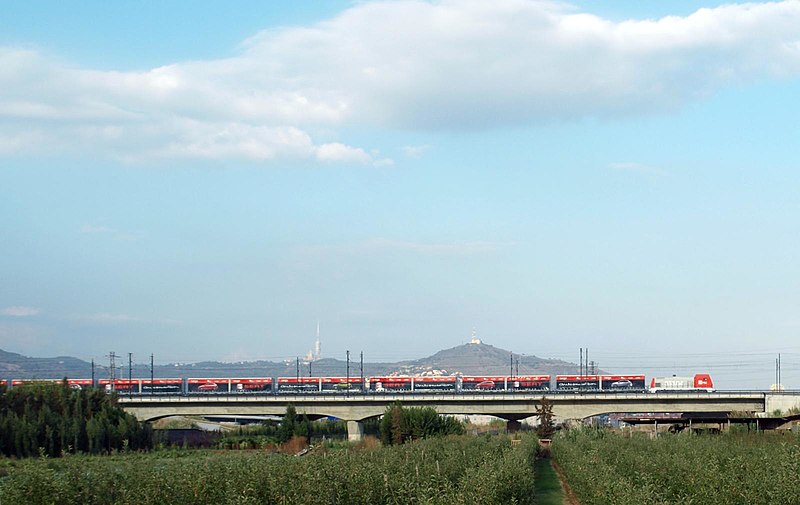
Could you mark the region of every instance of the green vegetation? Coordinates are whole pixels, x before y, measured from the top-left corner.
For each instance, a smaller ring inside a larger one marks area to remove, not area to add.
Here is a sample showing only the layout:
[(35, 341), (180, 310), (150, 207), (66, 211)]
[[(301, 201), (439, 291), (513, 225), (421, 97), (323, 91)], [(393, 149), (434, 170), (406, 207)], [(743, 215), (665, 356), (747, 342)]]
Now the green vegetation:
[(452, 435), (459, 435), (464, 433), (464, 424), (454, 418), (446, 416), (440, 416), (432, 407), (419, 407), (405, 408), (398, 402), (389, 407), (384, 414), (380, 424), (381, 441), (386, 445), (398, 445), (410, 441), (437, 436)]
[(294, 405), (288, 404), (284, 415), (276, 432), (276, 438), (279, 443), (285, 443), (293, 437), (300, 437), (307, 440), (310, 436), (310, 421), (304, 414), (302, 417), (297, 415)]
[(794, 435), (764, 434), (711, 436), (681, 435), (665, 435), (653, 440), (646, 436), (625, 437), (608, 431), (576, 430), (557, 436), (551, 448), (553, 457), (561, 467), (571, 488), (583, 505), (698, 504), (708, 505), (757, 504), (800, 504), (797, 490), (800, 485), (800, 439)]
[(321, 450), (299, 457), (255, 451), (164, 451), (95, 457), (83, 455), (56, 459), (32, 459), (6, 462), (0, 474), (7, 473), (0, 481), (0, 504), (94, 504), (137, 505), (179, 503), (183, 505), (218, 504), (376, 505), (413, 503), (479, 505), (533, 504), (533, 465), (537, 444), (535, 437), (529, 435), (513, 446), (508, 436), (462, 437), (435, 438), (403, 445), (373, 449), (363, 446), (340, 450)]
[(553, 407), (552, 402), (543, 396), (540, 401), (540, 404), (537, 408), (537, 415), (539, 422), (537, 429), (537, 434), (540, 439), (547, 439), (551, 438), (555, 431), (555, 427), (553, 419)]
[(23, 457), (42, 455), (53, 457), (68, 453), (82, 452), (96, 454), (125, 449), (146, 449), (152, 446), (152, 431), (149, 426), (143, 425), (116, 405), (116, 396), (108, 395), (101, 390), (89, 389), (72, 389), (64, 382), (59, 384), (33, 384), (18, 386), (10, 390), (0, 387), (0, 453), (6, 456)]
[(540, 458), (536, 460), (535, 469), (535, 503), (538, 505), (562, 505), (564, 501), (564, 494), (557, 474), (553, 468), (549, 458)]
[[(344, 439), (348, 435), (345, 421), (327, 420), (311, 422), (306, 415), (297, 415), (295, 407), (288, 403), (286, 412), (280, 422), (276, 421), (266, 421), (260, 424), (241, 427), (234, 430), (223, 433), (218, 442), (218, 447), (222, 449), (265, 449), (286, 443), (293, 439), (303, 439), (305, 444), (332, 439)], [(370, 433), (376, 433), (373, 421), (370, 425)]]

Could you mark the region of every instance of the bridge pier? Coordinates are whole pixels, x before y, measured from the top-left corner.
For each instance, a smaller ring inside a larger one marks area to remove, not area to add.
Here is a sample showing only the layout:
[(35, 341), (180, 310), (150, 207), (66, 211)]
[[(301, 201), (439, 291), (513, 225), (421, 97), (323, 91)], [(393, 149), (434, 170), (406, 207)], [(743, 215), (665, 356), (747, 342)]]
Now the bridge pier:
[(346, 422), (347, 428), (348, 441), (355, 442), (362, 440), (363, 435), (363, 426), (362, 422), (349, 420)]

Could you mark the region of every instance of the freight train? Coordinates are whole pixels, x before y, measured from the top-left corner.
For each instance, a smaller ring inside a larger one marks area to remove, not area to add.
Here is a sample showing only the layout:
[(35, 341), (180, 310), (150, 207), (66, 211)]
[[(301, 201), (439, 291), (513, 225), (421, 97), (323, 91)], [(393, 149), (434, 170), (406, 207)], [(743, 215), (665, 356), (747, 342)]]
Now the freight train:
[[(66, 379), (68, 386), (77, 389), (98, 387), (110, 392), (133, 395), (274, 394), (278, 395), (355, 393), (368, 394), (403, 393), (441, 393), (460, 394), (532, 392), (577, 393), (591, 392), (596, 393), (714, 391), (713, 382), (709, 374), (696, 374), (691, 377), (652, 377), (648, 388), (645, 375), (573, 375), (497, 376), (425, 376), (321, 377), (235, 378), (208, 378), (100, 379)], [(35, 382), (60, 382), (65, 379), (31, 380), (0, 380), (0, 386), (14, 386)]]

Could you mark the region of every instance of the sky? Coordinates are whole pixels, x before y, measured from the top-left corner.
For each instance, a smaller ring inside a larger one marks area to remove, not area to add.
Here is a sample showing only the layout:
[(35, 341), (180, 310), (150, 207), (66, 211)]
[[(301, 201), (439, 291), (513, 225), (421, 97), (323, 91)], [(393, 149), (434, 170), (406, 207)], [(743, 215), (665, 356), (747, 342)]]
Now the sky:
[(185, 362), (204, 360), (294, 359), (312, 348), (318, 321), (326, 358), (364, 351), (367, 362), (418, 358), (468, 341), (473, 330), (484, 342), (519, 353), (577, 361), (580, 347), (587, 348), (602, 369), (621, 373), (682, 374), (710, 371), (725, 388), (763, 388), (774, 382), (774, 359), (781, 352), (785, 386), (800, 388), (800, 150), (800, 2), (746, 3), (626, 1), (565, 3), (527, 0), (400, 1), (176, 2), (15, 2), (4, 6), (0, 22), (0, 348), (33, 356), (71, 355), (86, 359), (132, 352), (136, 361)]

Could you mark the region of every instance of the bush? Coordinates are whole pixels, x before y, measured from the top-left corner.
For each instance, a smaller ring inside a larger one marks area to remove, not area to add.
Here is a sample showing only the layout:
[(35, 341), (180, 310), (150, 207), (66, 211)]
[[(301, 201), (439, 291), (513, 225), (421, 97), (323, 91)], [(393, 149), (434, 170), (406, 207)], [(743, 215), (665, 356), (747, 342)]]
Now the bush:
[(453, 417), (441, 416), (432, 407), (421, 407), (405, 408), (398, 402), (389, 407), (384, 414), (380, 424), (381, 441), (386, 445), (398, 445), (411, 440), (417, 440), (436, 436), (455, 435), (460, 435), (464, 433), (464, 424)]

